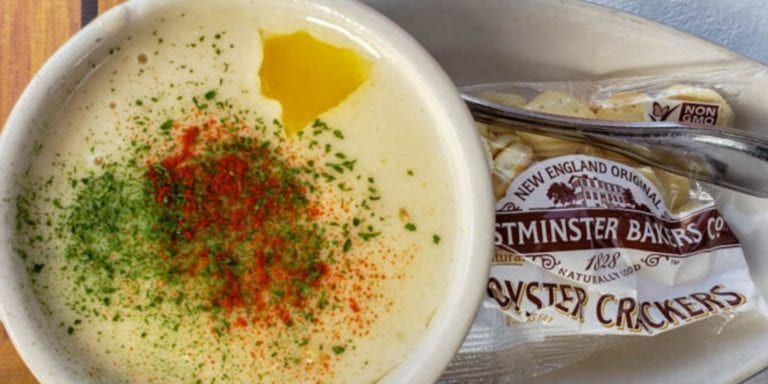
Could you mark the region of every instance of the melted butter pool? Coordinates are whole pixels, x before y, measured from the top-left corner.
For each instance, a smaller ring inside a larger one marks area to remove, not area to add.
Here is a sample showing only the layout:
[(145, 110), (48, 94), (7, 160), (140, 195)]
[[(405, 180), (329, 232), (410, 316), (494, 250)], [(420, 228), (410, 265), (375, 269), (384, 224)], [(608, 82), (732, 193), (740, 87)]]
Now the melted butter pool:
[(262, 93), (266, 96), (281, 102), (283, 123), (289, 135), (297, 132), (326, 111), (338, 105), (363, 84), (369, 76), (370, 64), (352, 49), (340, 48), (318, 40), (305, 31), (300, 31), (292, 34), (268, 36), (264, 38), (263, 61), (259, 71)]

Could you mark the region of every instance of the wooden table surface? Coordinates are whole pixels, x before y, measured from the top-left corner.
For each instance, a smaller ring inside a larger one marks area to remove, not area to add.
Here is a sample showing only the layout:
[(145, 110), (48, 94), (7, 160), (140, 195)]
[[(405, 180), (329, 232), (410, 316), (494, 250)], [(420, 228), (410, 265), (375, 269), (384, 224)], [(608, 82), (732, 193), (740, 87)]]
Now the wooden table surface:
[[(53, 52), (94, 16), (123, 1), (121, 0), (0, 0), (0, 130), (3, 126), (15, 102), (31, 78)], [(0, 324), (0, 384), (28, 384), (37, 382), (16, 352), (4, 328)]]

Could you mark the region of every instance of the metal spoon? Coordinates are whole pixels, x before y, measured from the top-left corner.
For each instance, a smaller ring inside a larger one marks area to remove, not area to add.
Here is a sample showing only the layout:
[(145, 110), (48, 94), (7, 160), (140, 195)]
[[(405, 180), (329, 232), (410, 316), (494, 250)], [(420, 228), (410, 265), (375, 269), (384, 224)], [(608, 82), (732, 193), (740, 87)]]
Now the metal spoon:
[(627, 122), (581, 119), (531, 111), (497, 104), (476, 96), (462, 93), (461, 96), (468, 106), (476, 121), (493, 125), (592, 145), (619, 153), (634, 160), (694, 179), (724, 187), (760, 197), (768, 197), (768, 138), (747, 131), (663, 122)]

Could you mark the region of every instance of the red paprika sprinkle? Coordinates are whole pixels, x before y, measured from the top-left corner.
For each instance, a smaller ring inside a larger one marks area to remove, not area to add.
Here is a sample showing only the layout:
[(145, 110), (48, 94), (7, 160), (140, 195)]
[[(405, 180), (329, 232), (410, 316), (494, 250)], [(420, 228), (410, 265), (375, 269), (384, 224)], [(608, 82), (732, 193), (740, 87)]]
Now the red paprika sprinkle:
[[(306, 193), (309, 183), (300, 177), (302, 169), (288, 165), (269, 144), (255, 139), (241, 137), (219, 142), (212, 139), (200, 143), (198, 127), (188, 127), (180, 137), (181, 148), (176, 154), (149, 164), (145, 175), (156, 206), (156, 214), (160, 219), (156, 228), (162, 252), (170, 255), (171, 271), (191, 279), (212, 308), (222, 308), (227, 313), (237, 310), (251, 312), (255, 319), (271, 324), (279, 322), (290, 325), (298, 319), (310, 319), (323, 286), (322, 282), (327, 269), (321, 258), (328, 245), (321, 226), (316, 222), (319, 213), (317, 208), (310, 208)], [(242, 327), (245, 323), (239, 316), (235, 324)]]

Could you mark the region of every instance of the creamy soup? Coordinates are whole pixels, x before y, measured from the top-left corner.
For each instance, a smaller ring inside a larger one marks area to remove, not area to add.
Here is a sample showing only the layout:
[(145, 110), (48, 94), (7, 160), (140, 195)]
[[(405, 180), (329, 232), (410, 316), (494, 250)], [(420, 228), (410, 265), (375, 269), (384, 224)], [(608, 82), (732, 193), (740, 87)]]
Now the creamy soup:
[(45, 139), (37, 143), (18, 203), (16, 247), (27, 264), (35, 292), (59, 338), (61, 349), (98, 382), (175, 382), (198, 383), (287, 382), (372, 382), (397, 366), (423, 334), (446, 289), (444, 277), (452, 261), (457, 224), (453, 182), (432, 112), (425, 108), (426, 100), (387, 54), (317, 17), (300, 17), (276, 4), (233, 9), (192, 1), (150, 18), (141, 30), (116, 43), (48, 123)]

